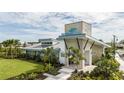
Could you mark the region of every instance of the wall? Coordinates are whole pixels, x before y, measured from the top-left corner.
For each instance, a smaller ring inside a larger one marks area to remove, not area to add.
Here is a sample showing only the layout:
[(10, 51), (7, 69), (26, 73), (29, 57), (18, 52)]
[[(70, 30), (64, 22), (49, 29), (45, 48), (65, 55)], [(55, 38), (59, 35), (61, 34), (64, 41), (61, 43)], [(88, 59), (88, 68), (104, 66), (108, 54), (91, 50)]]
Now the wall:
[(65, 64), (65, 55), (64, 57), (65, 53), (65, 45), (63, 40), (62, 40), (60, 41), (59, 41), (55, 44), (52, 46), (55, 48), (60, 48), (59, 59), (59, 60), (61, 64)]
[(65, 27), (65, 32), (70, 30), (71, 28), (75, 28), (79, 31), (82, 32), (82, 23), (80, 22), (77, 22), (75, 23), (66, 24)]
[(93, 62), (97, 60), (102, 56), (103, 52), (103, 47), (96, 45), (95, 44), (92, 48), (92, 57), (93, 55), (92, 60)]
[(65, 32), (71, 29), (71, 28), (75, 28), (79, 31), (83, 33), (85, 33), (90, 36), (91, 36), (92, 32), (91, 34), (92, 30), (91, 32), (91, 24), (87, 23), (83, 21), (79, 22), (78, 22), (67, 24), (65, 26)]
[(90, 36), (92, 35), (92, 30), (91, 32), (92, 28), (91, 30), (91, 24), (84, 22), (82, 22), (82, 24), (83, 32)]

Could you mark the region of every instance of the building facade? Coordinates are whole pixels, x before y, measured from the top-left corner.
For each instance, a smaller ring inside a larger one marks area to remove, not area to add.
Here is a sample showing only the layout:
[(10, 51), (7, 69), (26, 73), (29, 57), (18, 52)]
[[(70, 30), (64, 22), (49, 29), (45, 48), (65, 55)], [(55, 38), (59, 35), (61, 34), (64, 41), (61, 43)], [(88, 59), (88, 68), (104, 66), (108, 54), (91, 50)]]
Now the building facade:
[[(92, 37), (92, 31), (91, 24), (87, 23), (83, 21), (79, 22), (78, 22), (67, 24), (65, 26), (65, 33), (61, 34), (58, 38), (58, 40), (63, 40), (65, 44), (65, 51), (69, 51), (67, 50), (71, 47), (75, 47), (73, 48), (79, 49), (84, 56), (85, 60), (82, 60), (79, 65), (79, 67), (78, 65), (79, 69), (82, 69), (86, 67), (87, 66), (92, 66), (92, 62), (98, 59), (102, 56), (103, 53), (104, 55), (104, 49), (108, 47), (110, 47), (110, 46), (101, 41), (97, 40), (97, 39)], [(74, 66), (73, 62), (71, 65), (69, 58), (67, 57), (65, 57), (65, 62), (64, 62), (67, 67)]]
[(65, 33), (63, 33), (56, 39), (39, 39), (39, 43), (29, 47), (25, 47), (24, 49), (29, 52), (29, 51), (33, 51), (33, 52), (37, 51), (39, 53), (38, 51), (42, 51), (41, 50), (46, 48), (49, 47), (53, 47), (55, 49), (60, 49), (59, 56), (59, 62), (63, 64), (65, 64), (66, 67), (72, 67), (72, 69), (75, 65), (74, 63), (69, 60), (68, 56), (65, 55), (66, 51), (68, 51), (70, 47), (73, 47), (80, 50), (83, 55), (85, 59), (81, 61), (78, 67), (79, 69), (83, 69), (88, 66), (92, 66), (92, 62), (98, 59), (102, 56), (103, 53), (104, 55), (104, 49), (108, 47), (111, 47), (105, 43), (101, 41), (96, 39), (97, 38), (92, 37), (92, 29), (91, 24), (87, 23), (83, 21), (79, 21), (81, 22), (69, 23), (71, 24), (65, 24)]

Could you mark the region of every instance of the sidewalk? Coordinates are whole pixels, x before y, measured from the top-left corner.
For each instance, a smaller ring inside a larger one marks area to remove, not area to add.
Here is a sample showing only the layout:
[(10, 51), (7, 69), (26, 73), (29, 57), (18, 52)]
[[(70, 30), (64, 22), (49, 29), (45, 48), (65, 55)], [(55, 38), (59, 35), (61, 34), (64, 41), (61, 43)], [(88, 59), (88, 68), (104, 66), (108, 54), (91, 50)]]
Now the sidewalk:
[(56, 75), (56, 76), (45, 73), (44, 74), (45, 76), (49, 76), (44, 80), (67, 80), (71, 75), (74, 70), (67, 68), (63, 68), (59, 70), (60, 74)]
[(115, 58), (120, 64), (120, 68), (119, 66), (120, 70), (124, 71), (124, 60), (121, 60), (123, 59), (119, 56), (120, 55), (116, 53)]

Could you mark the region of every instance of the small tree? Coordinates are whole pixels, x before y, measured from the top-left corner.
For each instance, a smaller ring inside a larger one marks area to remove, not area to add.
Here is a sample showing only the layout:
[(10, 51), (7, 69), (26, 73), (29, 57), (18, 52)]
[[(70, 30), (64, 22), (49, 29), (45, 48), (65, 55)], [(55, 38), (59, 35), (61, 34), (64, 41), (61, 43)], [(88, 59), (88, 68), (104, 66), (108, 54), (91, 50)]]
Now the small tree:
[(91, 77), (94, 79), (111, 80), (114, 80), (117, 79), (115, 80), (122, 79), (122, 73), (123, 72), (119, 71), (119, 68), (120, 64), (115, 60), (113, 56), (113, 52), (112, 48), (109, 48), (105, 50), (105, 55), (102, 57), (101, 58), (97, 63), (96, 65), (98, 66), (91, 72)]
[(55, 48), (54, 50), (52, 46), (51, 48), (49, 48), (42, 50), (42, 54), (43, 54), (41, 57), (41, 58), (44, 62), (49, 64), (50, 66), (50, 64), (55, 65), (56, 64), (58, 60), (57, 61), (58, 56), (57, 58), (57, 53), (55, 52)]
[(104, 57), (105, 58), (103, 58), (97, 63), (97, 67), (91, 72), (91, 77), (95, 79), (109, 80), (122, 79), (122, 74), (119, 70), (119, 64), (116, 60), (112, 59), (108, 59)]
[(76, 68), (75, 68), (77, 71), (78, 67), (78, 66), (83, 59), (84, 59), (83, 55), (80, 51), (80, 50), (73, 47), (70, 47), (69, 50), (68, 54), (69, 58), (69, 60), (73, 62), (75, 65), (76, 63)]

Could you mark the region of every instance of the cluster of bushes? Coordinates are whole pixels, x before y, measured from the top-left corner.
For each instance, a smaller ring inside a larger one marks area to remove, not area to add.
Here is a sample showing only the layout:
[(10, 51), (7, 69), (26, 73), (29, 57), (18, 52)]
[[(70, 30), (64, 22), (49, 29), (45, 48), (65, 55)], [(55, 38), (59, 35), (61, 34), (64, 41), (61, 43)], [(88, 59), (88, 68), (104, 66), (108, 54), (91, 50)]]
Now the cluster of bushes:
[(31, 72), (33, 73), (23, 73), (18, 76), (7, 79), (10, 80), (42, 80), (46, 78), (46, 76), (45, 76), (41, 73), (35, 72)]
[(85, 73), (81, 71), (82, 72), (77, 72), (75, 71), (71, 76), (69, 79), (74, 80), (79, 80), (77, 79), (82, 80), (90, 80), (88, 79), (93, 80), (122, 80), (123, 78), (123, 72), (119, 70), (119, 68), (120, 64), (115, 60), (113, 50), (112, 48), (109, 48), (105, 50), (105, 55), (102, 55), (102, 56), (99, 60), (94, 63), (97, 67), (96, 68), (95, 67), (93, 71), (89, 72), (85, 72)]
[(86, 72), (84, 73), (83, 71), (79, 72), (74, 72), (69, 79), (74, 80), (122, 80), (123, 78), (123, 72), (119, 71), (119, 64), (115, 59), (111, 58), (112, 59), (107, 59), (106, 57), (102, 57), (97, 63), (96, 65), (97, 65), (96, 69), (95, 67), (94, 70), (89, 73), (90, 72)]
[(59, 68), (51, 67), (49, 71), (47, 73), (54, 75), (55, 75), (59, 74), (58, 69), (59, 71)]
[(68, 78), (68, 80), (92, 80), (91, 76), (90, 78), (90, 73), (88, 71), (84, 73), (83, 71), (77, 72), (78, 71), (74, 71), (71, 76), (71, 77)]

